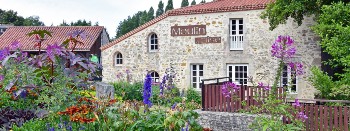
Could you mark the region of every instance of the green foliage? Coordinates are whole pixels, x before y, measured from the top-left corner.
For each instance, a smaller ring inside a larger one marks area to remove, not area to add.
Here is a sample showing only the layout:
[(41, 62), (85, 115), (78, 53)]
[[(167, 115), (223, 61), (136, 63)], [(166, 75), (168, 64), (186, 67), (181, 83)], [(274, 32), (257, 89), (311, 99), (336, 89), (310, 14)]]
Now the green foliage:
[(38, 19), (40, 19), (39, 16), (29, 16), (31, 17), (26, 17), (28, 18), (24, 19), (23, 25), (26, 26), (45, 26), (43, 22)]
[(182, 0), (181, 7), (185, 7), (189, 5), (189, 4), (188, 0)]
[(343, 67), (344, 73), (336, 75), (341, 79), (336, 81), (331, 81), (331, 78), (327, 78), (324, 73), (323, 76), (320, 71), (313, 71), (314, 75), (317, 76), (313, 82), (321, 92), (321, 96), (331, 99), (345, 100), (349, 100), (349, 90), (348, 88), (350, 84), (349, 79), (350, 81), (350, 51), (348, 50), (350, 47), (350, 38), (348, 34), (350, 34), (350, 21), (349, 23), (350, 15), (350, 4), (346, 4), (342, 2), (334, 3), (330, 5), (323, 5), (321, 10), (322, 12), (319, 16), (317, 21), (318, 23), (311, 28), (321, 37), (321, 46), (324, 50), (333, 57), (326, 63), (334, 67), (332, 68)]
[(337, 86), (336, 85), (335, 82), (332, 81), (332, 78), (325, 73), (320, 70), (320, 69), (316, 67), (312, 67), (311, 69), (312, 75), (309, 79), (313, 85), (319, 92), (318, 97), (322, 98), (331, 99), (333, 98), (328, 94), (330, 93), (332, 88)]
[(16, 26), (44, 26), (44, 23), (40, 21), (38, 16), (32, 16), (25, 18), (21, 17), (23, 16), (18, 16), (17, 12), (12, 10), (8, 10), (8, 11), (0, 9), (0, 24), (12, 24)]
[[(91, 21), (86, 21), (85, 19), (83, 20), (78, 20), (75, 22), (71, 22), (70, 24), (66, 23), (63, 19), (63, 22), (59, 25), (62, 26), (92, 26), (92, 25)], [(98, 25), (98, 22), (94, 25), (94, 26)]]
[(207, 3), (205, 2), (207, 1), (203, 0), (199, 3)]
[(195, 103), (200, 104), (201, 104), (201, 98), (202, 98), (200, 94), (198, 94), (200, 93), (196, 91), (192, 88), (190, 88), (187, 90), (186, 97), (187, 98), (186, 101), (189, 102), (194, 101)]
[(156, 17), (157, 17), (163, 14), (164, 12), (164, 2), (163, 4), (162, 0), (160, 0), (158, 4), (158, 8), (156, 12)]
[(147, 13), (146, 9), (145, 11), (139, 11), (131, 17), (129, 15), (128, 18), (121, 21), (120, 22), (117, 28), (116, 33), (116, 38), (118, 38), (123, 35), (129, 32), (145, 23), (153, 19), (154, 17), (154, 11), (152, 7), (151, 7)]
[(339, 2), (340, 3), (335, 3), (331, 5), (324, 5), (322, 8), (322, 13), (318, 19), (318, 23), (312, 28), (322, 39), (321, 43), (321, 47), (329, 54), (334, 58), (330, 60), (330, 64), (334, 67), (337, 66), (341, 66), (349, 69), (350, 61), (350, 51), (348, 50), (350, 47), (350, 38), (348, 34), (350, 33), (350, 21), (349, 23), (350, 17), (350, 4), (346, 4)]
[[(350, 7), (349, 0), (297, 0), (299, 1), (291, 0), (278, 0), (268, 5), (268, 6), (261, 16), (263, 19), (268, 18), (271, 30), (276, 28), (280, 24), (284, 24), (288, 18), (292, 18), (300, 25), (302, 22), (304, 16), (314, 15), (317, 21), (317, 23), (312, 28), (313, 31), (320, 36), (321, 40), (320, 44), (324, 51), (331, 55), (333, 57), (326, 63), (334, 68), (343, 68), (344, 72), (342, 72), (335, 77), (341, 79), (338, 81), (332, 81), (319, 71), (313, 69), (314, 77), (313, 75), (314, 80), (311, 80), (316, 87), (320, 92), (322, 97), (336, 99), (347, 99), (344, 97), (348, 96), (347, 90), (343, 90), (349, 85), (350, 67), (349, 69), (350, 61), (350, 51), (348, 50), (350, 47), (350, 43), (349, 45), (350, 38), (348, 34), (350, 34), (349, 20), (350, 18)], [(332, 83), (334, 87), (330, 87), (330, 83)]]
[(174, 9), (173, 5), (173, 1), (172, 0), (168, 0), (167, 6), (165, 8), (165, 12), (169, 11), (170, 10)]
[(191, 5), (196, 5), (196, 1), (194, 0), (192, 0)]
[(122, 96), (122, 100), (136, 100), (141, 101), (142, 99), (142, 91), (143, 87), (142, 83), (138, 82), (131, 84), (127, 82), (123, 81), (121, 81), (113, 83), (113, 86), (115, 90), (116, 95), (118, 96)]
[(263, 13), (262, 12), (261, 18), (265, 19), (267, 18), (269, 22), (271, 30), (275, 29), (279, 24), (285, 24), (287, 19), (290, 17), (294, 19), (294, 21), (298, 23), (298, 25), (301, 25), (304, 16), (308, 16), (314, 14), (317, 16), (320, 12), (320, 7), (325, 4), (329, 4), (330, 0), (321, 1), (317, 0), (276, 0), (276, 1), (269, 4)]

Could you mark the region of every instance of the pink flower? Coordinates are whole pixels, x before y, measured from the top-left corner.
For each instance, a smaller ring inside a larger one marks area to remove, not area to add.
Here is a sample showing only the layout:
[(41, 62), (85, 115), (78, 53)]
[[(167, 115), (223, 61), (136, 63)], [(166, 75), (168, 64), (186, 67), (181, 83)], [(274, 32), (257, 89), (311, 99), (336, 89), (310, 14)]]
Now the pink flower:
[(4, 80), (4, 76), (2, 75), (0, 75), (0, 82)]
[(10, 46), (10, 50), (20, 49), (18, 48), (20, 48), (20, 44), (17, 40), (13, 42), (12, 42)]
[(55, 60), (55, 55), (63, 55), (62, 50), (62, 48), (56, 43), (52, 45), (48, 45), (47, 47), (47, 51), (46, 49), (47, 54), (50, 59), (50, 60), (54, 62)]
[(269, 84), (266, 86), (264, 86), (264, 90), (270, 90), (271, 88), (269, 85)]
[(303, 75), (304, 73), (304, 71), (302, 63), (298, 62), (292, 63), (294, 62), (291, 62), (288, 64), (290, 68), (296, 71), (296, 75)]
[(222, 92), (224, 96), (224, 97), (229, 98), (231, 94), (230, 93), (230, 92), (226, 84), (225, 83), (222, 87)]
[(294, 56), (296, 51), (295, 47), (292, 47), (294, 42), (294, 40), (289, 37), (291, 36), (278, 36), (278, 37), (271, 47), (272, 48), (271, 51), (273, 57), (280, 58), (290, 58)]
[(292, 105), (296, 107), (300, 107), (300, 104), (298, 99), (295, 99), (295, 103), (292, 103)]
[(300, 63), (296, 63), (296, 74), (299, 75), (303, 75), (304, 73), (304, 71), (302, 63), (298, 62)]
[(262, 82), (259, 82), (258, 85), (258, 87), (263, 87), (264, 86)]
[(303, 112), (299, 112), (298, 118), (302, 120), (304, 123), (307, 118), (308, 120), (308, 118)]
[(224, 96), (228, 98), (229, 97), (231, 97), (231, 93), (234, 92), (235, 92), (240, 89), (240, 87), (234, 83), (228, 82), (226, 82), (222, 87), (222, 92)]

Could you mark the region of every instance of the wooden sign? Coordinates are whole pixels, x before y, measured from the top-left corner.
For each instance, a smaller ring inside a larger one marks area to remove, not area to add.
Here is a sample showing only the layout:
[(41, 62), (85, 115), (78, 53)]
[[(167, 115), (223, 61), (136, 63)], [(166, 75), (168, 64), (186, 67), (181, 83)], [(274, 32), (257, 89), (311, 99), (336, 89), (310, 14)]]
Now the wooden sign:
[(199, 37), (195, 38), (195, 44), (199, 44), (212, 43), (221, 43), (221, 37), (211, 37), (207, 36), (209, 37)]
[(171, 29), (171, 36), (193, 36), (206, 35), (206, 25), (191, 25), (189, 26), (172, 26)]

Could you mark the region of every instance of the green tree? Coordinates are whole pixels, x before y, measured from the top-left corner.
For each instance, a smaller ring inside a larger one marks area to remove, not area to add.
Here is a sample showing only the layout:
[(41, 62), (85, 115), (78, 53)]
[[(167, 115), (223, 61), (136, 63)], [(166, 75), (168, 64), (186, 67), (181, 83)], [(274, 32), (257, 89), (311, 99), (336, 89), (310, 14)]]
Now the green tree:
[(323, 73), (314, 69), (312, 71), (314, 76), (313, 76), (311, 81), (316, 88), (321, 92), (320, 96), (324, 98), (341, 99), (345, 99), (349, 100), (349, 90), (344, 90), (350, 87), (350, 50), (349, 52), (350, 44), (350, 38), (348, 34), (350, 34), (350, 7), (349, 0), (300, 0), (296, 1), (292, 0), (276, 0), (276, 1), (268, 5), (266, 9), (261, 16), (264, 19), (268, 19), (271, 30), (275, 29), (280, 24), (285, 24), (287, 19), (290, 18), (301, 25), (305, 16), (315, 16), (316, 23), (311, 28), (316, 34), (320, 36), (321, 40), (320, 44), (324, 52), (329, 54), (333, 57), (325, 64), (331, 65), (334, 71), (338, 68), (342, 69), (338, 74), (332, 77), (325, 77), (327, 73)]
[(83, 20), (79, 20), (81, 19), (77, 20), (76, 22), (72, 22), (69, 24), (65, 22), (67, 21), (63, 20), (64, 21), (60, 24), (58, 25), (63, 26), (92, 26), (92, 25), (91, 21), (86, 21), (85, 19)]
[(151, 20), (154, 19), (154, 10), (152, 6), (147, 13), (148, 19), (149, 22)]
[(75, 22), (71, 22), (71, 24), (69, 25), (74, 26), (92, 26), (91, 21), (87, 22), (84, 18), (84, 20), (79, 20)]
[(173, 6), (173, 1), (172, 0), (168, 0), (167, 7), (166, 5), (165, 12), (166, 12), (170, 10), (174, 9)]
[(43, 22), (38, 19), (40, 19), (39, 16), (31, 16), (26, 18), (25, 17), (23, 24), (25, 26), (45, 26)]
[(12, 24), (16, 26), (22, 26), (24, 22), (24, 18), (22, 16), (18, 16), (16, 11), (11, 10), (5, 11), (7, 10), (1, 10), (0, 8), (0, 23), (7, 24)]
[(192, 0), (191, 5), (196, 5), (196, 1), (194, 0)]
[(182, 0), (181, 7), (185, 7), (189, 5), (189, 4), (188, 0)]
[(207, 3), (205, 2), (207, 1), (203, 0), (199, 3)]
[(164, 3), (161, 1), (159, 1), (158, 8), (156, 12), (156, 17), (157, 17), (163, 14), (164, 12)]
[(68, 22), (67, 24), (65, 20), (62, 20), (64, 21), (60, 24), (58, 25), (61, 26), (69, 26)]

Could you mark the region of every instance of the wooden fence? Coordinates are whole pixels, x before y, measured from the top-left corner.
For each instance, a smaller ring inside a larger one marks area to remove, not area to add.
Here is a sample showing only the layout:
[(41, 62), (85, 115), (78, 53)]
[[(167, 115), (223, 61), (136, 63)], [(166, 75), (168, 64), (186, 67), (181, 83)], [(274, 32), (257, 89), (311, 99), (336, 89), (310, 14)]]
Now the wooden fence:
[[(240, 86), (240, 89), (234, 92), (233, 99), (225, 97), (222, 92), (222, 87), (224, 82), (231, 81), (227, 76), (222, 78), (208, 79), (202, 80), (202, 84), (201, 88), (202, 92), (202, 110), (206, 111), (225, 112), (237, 112), (240, 110), (249, 110), (249, 106), (257, 106), (262, 104), (261, 100), (262, 101), (268, 97), (269, 91), (262, 88), (255, 88), (247, 86)], [(346, 106), (337, 106), (315, 105), (314, 103), (310, 104), (304, 103), (299, 107), (295, 107), (299, 112), (303, 112), (308, 117), (305, 121), (306, 130), (311, 131), (317, 130), (324, 131), (334, 130), (339, 131), (348, 131), (349, 127), (349, 113), (350, 109)], [(283, 95), (284, 93), (283, 88), (278, 88), (277, 95), (279, 99), (284, 99)], [(284, 117), (282, 117), (283, 122), (287, 124), (292, 122)], [(212, 81), (212, 83), (206, 84), (205, 81)], [(296, 117), (300, 114), (295, 114)], [(225, 81), (219, 81), (223, 79)]]

